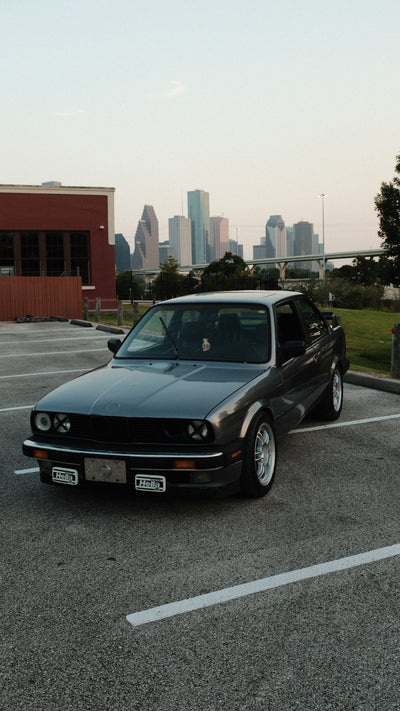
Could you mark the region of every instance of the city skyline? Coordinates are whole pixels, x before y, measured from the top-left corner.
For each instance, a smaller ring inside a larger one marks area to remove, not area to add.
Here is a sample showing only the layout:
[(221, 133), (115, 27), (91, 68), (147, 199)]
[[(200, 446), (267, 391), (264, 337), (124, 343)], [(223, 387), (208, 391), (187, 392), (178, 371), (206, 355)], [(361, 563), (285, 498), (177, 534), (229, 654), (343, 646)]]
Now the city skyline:
[[(188, 217), (176, 215), (168, 220), (169, 240), (160, 240), (158, 218), (153, 205), (145, 205), (141, 217), (137, 225), (132, 253), (131, 265), (133, 270), (150, 269), (156, 270), (171, 256), (182, 266), (205, 264), (219, 260), (228, 252), (244, 257), (243, 245), (229, 237), (229, 218), (209, 215), (209, 193), (199, 189), (187, 193), (188, 211), (193, 217)], [(275, 214), (269, 217), (265, 225), (265, 233), (252, 247), (252, 260), (270, 259), (276, 257), (278, 261), (291, 256), (298, 257), (302, 255), (321, 254), (325, 252), (324, 243), (319, 241), (319, 235), (314, 230), (314, 225), (308, 221), (302, 221), (286, 226), (282, 215)], [(130, 246), (123, 233), (116, 233), (115, 238), (117, 254), (116, 263), (124, 259), (123, 251)], [(306, 269), (318, 270), (317, 265), (306, 261), (301, 266)]]
[(65, 186), (115, 186), (115, 232), (124, 234), (132, 247), (138, 215), (144, 204), (154, 204), (160, 227), (160, 241), (168, 240), (168, 218), (186, 212), (182, 207), (186, 193), (203, 185), (210, 194), (210, 214), (229, 218), (231, 236), (244, 246), (244, 256), (250, 259), (252, 247), (263, 233), (267, 217), (281, 212), (288, 226), (307, 219), (322, 236), (321, 193), (325, 193), (325, 234), (327, 251), (380, 247), (374, 201), (382, 181), (392, 180), (396, 156), (399, 152), (400, 96), (398, 89), (400, 3), (396, 0), (338, 0), (334, 3), (253, 0), (250, 6), (242, 0), (202, 0), (201, 13), (196, 5), (182, 1), (139, 3), (121, 0), (110, 3), (72, 0), (67, 4), (40, 0), (37, 4), (24, 0), (2, 4), (2, 61), (1, 92), (6, 109), (0, 116), (2, 143), (1, 184), (38, 185), (47, 180), (59, 180)]

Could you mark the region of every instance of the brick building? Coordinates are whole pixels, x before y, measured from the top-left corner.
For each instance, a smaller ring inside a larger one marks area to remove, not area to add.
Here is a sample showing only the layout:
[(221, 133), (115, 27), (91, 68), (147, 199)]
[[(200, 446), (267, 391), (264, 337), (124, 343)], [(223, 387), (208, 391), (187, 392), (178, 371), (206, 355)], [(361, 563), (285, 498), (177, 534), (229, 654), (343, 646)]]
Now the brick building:
[(38, 186), (12, 185), (0, 185), (0, 276), (50, 276), (54, 277), (80, 276), (82, 280), (82, 297), (89, 297), (89, 308), (94, 308), (96, 297), (101, 297), (102, 308), (116, 308), (115, 266), (114, 188), (66, 187), (57, 182)]

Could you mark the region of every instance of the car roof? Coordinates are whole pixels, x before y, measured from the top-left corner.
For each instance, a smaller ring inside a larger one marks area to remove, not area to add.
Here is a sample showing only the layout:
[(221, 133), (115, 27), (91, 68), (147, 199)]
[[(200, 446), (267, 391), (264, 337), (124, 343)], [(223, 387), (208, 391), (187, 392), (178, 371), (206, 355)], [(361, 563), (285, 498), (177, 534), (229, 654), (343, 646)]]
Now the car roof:
[(182, 304), (189, 303), (231, 303), (272, 305), (286, 298), (296, 296), (303, 296), (299, 292), (279, 290), (268, 291), (266, 290), (241, 290), (237, 291), (226, 291), (198, 293), (183, 296), (161, 302), (165, 304), (171, 303), (175, 304), (182, 303)]

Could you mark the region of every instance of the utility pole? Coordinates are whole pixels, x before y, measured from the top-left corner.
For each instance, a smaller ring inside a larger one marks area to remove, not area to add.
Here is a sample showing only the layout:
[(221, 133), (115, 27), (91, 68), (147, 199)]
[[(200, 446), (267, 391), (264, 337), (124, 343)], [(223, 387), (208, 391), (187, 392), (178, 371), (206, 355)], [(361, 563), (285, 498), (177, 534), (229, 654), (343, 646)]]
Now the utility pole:
[(323, 193), (322, 193), (318, 195), (321, 198), (322, 202), (322, 233), (323, 255), (323, 266), (322, 264), (323, 272), (323, 280), (325, 277), (325, 230), (324, 209), (324, 200), (327, 195)]

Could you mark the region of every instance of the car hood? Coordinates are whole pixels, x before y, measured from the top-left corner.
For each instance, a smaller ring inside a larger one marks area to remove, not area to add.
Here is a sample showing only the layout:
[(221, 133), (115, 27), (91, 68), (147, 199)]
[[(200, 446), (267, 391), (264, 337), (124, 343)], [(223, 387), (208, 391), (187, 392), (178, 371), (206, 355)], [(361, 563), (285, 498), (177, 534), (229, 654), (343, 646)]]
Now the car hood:
[(35, 410), (40, 410), (71, 413), (131, 417), (162, 417), (203, 418), (220, 402), (265, 371), (265, 365), (177, 362), (157, 362), (122, 365), (111, 363), (81, 376), (61, 386), (44, 397), (35, 406)]

